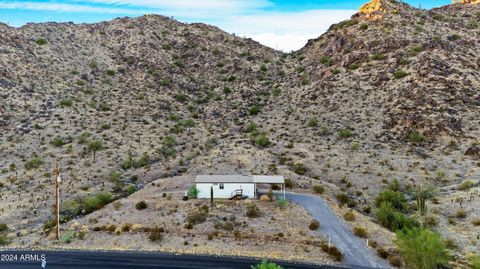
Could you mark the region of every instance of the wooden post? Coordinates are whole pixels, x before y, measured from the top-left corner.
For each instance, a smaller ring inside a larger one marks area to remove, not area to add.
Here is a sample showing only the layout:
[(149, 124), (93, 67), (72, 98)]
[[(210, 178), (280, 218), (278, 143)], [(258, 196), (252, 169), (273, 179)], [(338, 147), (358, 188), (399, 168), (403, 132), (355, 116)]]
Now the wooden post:
[(59, 167), (58, 160), (56, 160), (56, 175), (55, 180), (56, 196), (55, 194), (56, 200), (56, 214), (55, 218), (56, 222), (56, 240), (59, 240), (59, 188), (58, 183), (59, 171)]

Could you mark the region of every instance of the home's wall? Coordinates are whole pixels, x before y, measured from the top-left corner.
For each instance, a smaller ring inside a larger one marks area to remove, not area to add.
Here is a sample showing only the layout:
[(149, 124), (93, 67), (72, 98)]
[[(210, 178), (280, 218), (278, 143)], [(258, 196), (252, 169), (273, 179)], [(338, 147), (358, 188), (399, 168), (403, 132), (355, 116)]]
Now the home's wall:
[(197, 183), (196, 186), (199, 191), (198, 198), (210, 198), (211, 185), (213, 186), (214, 198), (230, 198), (233, 192), (238, 189), (243, 189), (243, 195), (253, 199), (254, 195), (254, 183), (224, 183), (224, 189), (220, 189), (220, 184), (204, 183)]

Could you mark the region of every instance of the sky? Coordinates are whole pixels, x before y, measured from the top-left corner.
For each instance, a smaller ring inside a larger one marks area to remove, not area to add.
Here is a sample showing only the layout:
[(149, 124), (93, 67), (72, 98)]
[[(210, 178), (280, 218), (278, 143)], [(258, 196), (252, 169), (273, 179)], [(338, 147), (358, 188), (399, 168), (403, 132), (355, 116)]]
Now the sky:
[[(350, 18), (366, 0), (231, 0), (0, 0), (0, 22), (13, 26), (18, 27), (30, 22), (62, 22), (91, 23), (108, 20), (118, 17), (136, 17), (145, 14), (159, 14), (171, 17), (182, 22), (202, 22), (215, 25), (230, 33), (234, 33), (238, 36), (249, 37), (267, 46), (286, 52), (297, 50), (304, 46), (309, 39), (316, 38), (326, 31), (331, 24)], [(451, 0), (405, 0), (413, 6), (427, 9), (451, 3)]]

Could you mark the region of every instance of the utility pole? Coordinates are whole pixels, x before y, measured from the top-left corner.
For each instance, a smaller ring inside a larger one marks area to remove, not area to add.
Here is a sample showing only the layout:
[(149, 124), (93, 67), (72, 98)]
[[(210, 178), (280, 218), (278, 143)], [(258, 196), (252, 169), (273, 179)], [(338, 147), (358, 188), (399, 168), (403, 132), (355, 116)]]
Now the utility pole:
[(59, 240), (59, 163), (57, 158), (56, 163), (56, 173), (55, 182), (56, 196), (55, 194), (56, 200), (56, 222), (56, 240)]

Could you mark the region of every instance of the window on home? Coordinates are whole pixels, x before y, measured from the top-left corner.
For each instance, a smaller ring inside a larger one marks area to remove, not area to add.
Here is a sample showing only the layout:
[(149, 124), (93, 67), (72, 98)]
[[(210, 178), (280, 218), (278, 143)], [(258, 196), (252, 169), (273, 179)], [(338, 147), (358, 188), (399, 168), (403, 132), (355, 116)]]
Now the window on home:
[(222, 183), (219, 184), (219, 189), (224, 189), (224, 184)]

